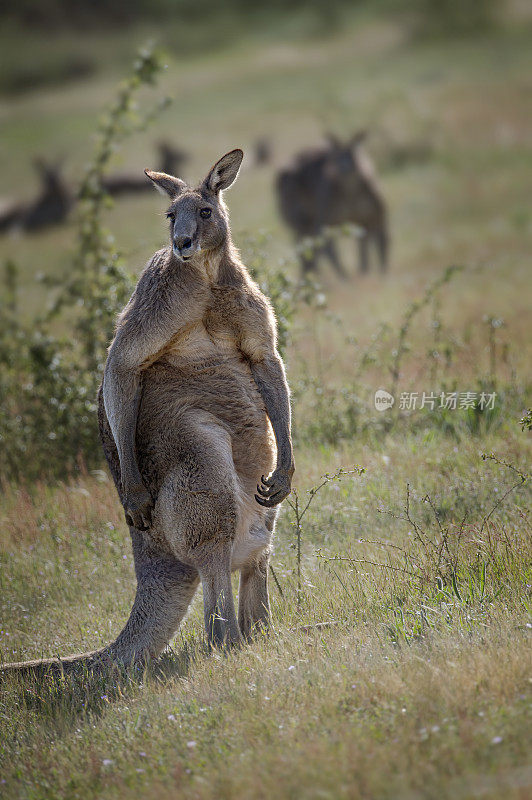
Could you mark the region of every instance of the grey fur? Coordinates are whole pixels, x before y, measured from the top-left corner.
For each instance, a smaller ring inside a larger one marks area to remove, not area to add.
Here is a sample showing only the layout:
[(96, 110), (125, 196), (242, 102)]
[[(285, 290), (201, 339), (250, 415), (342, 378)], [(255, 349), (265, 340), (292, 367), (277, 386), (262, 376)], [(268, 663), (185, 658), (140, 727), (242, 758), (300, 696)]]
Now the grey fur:
[[(200, 580), (203, 584), (205, 623), (209, 643), (216, 646), (234, 644), (250, 637), (255, 629), (268, 627), (269, 613), (267, 583), (269, 550), (277, 506), (289, 492), (294, 469), (290, 431), (289, 393), (282, 362), (276, 347), (276, 326), (272, 307), (251, 278), (232, 245), (227, 212), (219, 193), (235, 180), (243, 153), (234, 150), (215, 164), (201, 185), (193, 190), (169, 174), (149, 172), (149, 177), (172, 197), (169, 213), (172, 246), (156, 253), (143, 271), (133, 295), (120, 316), (108, 357), (99, 396), (99, 425), (104, 451), (130, 526), (138, 585), (133, 610), (124, 629), (110, 647), (61, 662), (55, 660), (3, 666), (3, 670), (29, 672), (111, 663), (140, 664), (158, 656), (178, 628)], [(231, 588), (231, 571), (241, 570), (238, 623)], [(187, 231), (192, 242), (185, 255), (174, 242), (182, 229)]]

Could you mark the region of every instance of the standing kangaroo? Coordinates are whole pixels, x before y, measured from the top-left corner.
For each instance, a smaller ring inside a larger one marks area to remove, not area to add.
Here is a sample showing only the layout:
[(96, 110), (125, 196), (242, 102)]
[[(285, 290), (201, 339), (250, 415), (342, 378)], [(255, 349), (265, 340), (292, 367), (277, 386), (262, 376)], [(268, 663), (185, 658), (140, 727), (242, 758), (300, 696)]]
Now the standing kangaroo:
[[(138, 586), (130, 618), (113, 644), (101, 650), (69, 658), (3, 666), (3, 670), (36, 671), (109, 661), (131, 666), (158, 656), (175, 633), (201, 580), (203, 587), (205, 625), (210, 645), (230, 645), (249, 639), (256, 628), (267, 628), (269, 617), (267, 580), (270, 543), (278, 504), (289, 494), (294, 467), (291, 439), (289, 394), (283, 363), (276, 349), (276, 325), (271, 305), (251, 279), (232, 244), (227, 211), (220, 193), (235, 181), (244, 154), (238, 148), (222, 157), (195, 190), (176, 177), (146, 170), (146, 174), (169, 198), (170, 246), (156, 253), (143, 271), (133, 295), (119, 317), (99, 395), (99, 420), (103, 447), (130, 527)], [(240, 570), (238, 620), (233, 603), (231, 571)]]
[(317, 259), (320, 254), (326, 256), (337, 273), (342, 277), (346, 277), (346, 273), (338, 255), (334, 241), (326, 231), (328, 226), (338, 226), (347, 222), (357, 224), (362, 230), (358, 237), (359, 271), (364, 274), (369, 268), (369, 246), (374, 244), (379, 256), (381, 269), (384, 273), (387, 269), (389, 241), (386, 204), (377, 183), (371, 162), (361, 147), (366, 133), (359, 131), (345, 143), (329, 133), (328, 143), (320, 147), (300, 152), (292, 162), (278, 173), (276, 183), (277, 197), (282, 218), (293, 230), (298, 240), (310, 237), (324, 236), (324, 241), (318, 249), (301, 255), (301, 266), (304, 274), (317, 270)]

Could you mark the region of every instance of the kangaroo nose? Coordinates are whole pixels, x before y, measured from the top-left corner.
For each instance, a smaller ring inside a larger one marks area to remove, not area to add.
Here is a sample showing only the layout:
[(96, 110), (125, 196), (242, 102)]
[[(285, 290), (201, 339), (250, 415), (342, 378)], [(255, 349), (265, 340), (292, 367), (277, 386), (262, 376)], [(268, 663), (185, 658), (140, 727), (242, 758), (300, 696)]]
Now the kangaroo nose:
[(192, 245), (192, 239), (189, 237), (176, 237), (174, 240), (175, 245), (180, 251), (189, 249)]

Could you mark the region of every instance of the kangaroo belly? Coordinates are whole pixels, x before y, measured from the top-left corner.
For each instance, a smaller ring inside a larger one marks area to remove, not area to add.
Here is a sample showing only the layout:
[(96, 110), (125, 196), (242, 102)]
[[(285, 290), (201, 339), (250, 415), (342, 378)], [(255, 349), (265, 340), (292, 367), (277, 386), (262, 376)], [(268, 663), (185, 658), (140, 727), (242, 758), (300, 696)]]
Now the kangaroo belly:
[(137, 429), (137, 453), (141, 469), (151, 484), (150, 474), (156, 485), (178, 461), (190, 458), (190, 421), (194, 412), (206, 413), (230, 435), (234, 465), (243, 489), (247, 493), (254, 489), (261, 474), (268, 473), (273, 467), (275, 452), (274, 437), (259, 393), (246, 363), (236, 358), (222, 358), (218, 356), (209, 360), (174, 363), (166, 359), (149, 367), (144, 374), (142, 396)]

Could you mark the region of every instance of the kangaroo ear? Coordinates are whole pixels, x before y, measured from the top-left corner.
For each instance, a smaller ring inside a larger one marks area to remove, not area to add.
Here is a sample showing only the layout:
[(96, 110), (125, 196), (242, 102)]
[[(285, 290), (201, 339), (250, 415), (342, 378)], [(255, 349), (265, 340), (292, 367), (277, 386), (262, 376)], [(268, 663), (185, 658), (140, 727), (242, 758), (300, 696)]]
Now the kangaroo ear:
[(356, 147), (362, 143), (367, 138), (368, 134), (367, 130), (362, 129), (353, 134), (349, 141), (349, 147)]
[(152, 180), (155, 186), (162, 194), (166, 194), (173, 198), (180, 194), (181, 191), (186, 188), (186, 183), (180, 179), (162, 172), (158, 172), (145, 169), (144, 171), (147, 177)]
[(338, 136), (334, 132), (330, 131), (326, 131), (325, 137), (330, 146), (334, 148), (341, 148), (342, 144)]
[(203, 186), (210, 192), (217, 193), (228, 188), (236, 179), (243, 157), (243, 151), (240, 149), (234, 149), (223, 156), (211, 169), (204, 181)]

